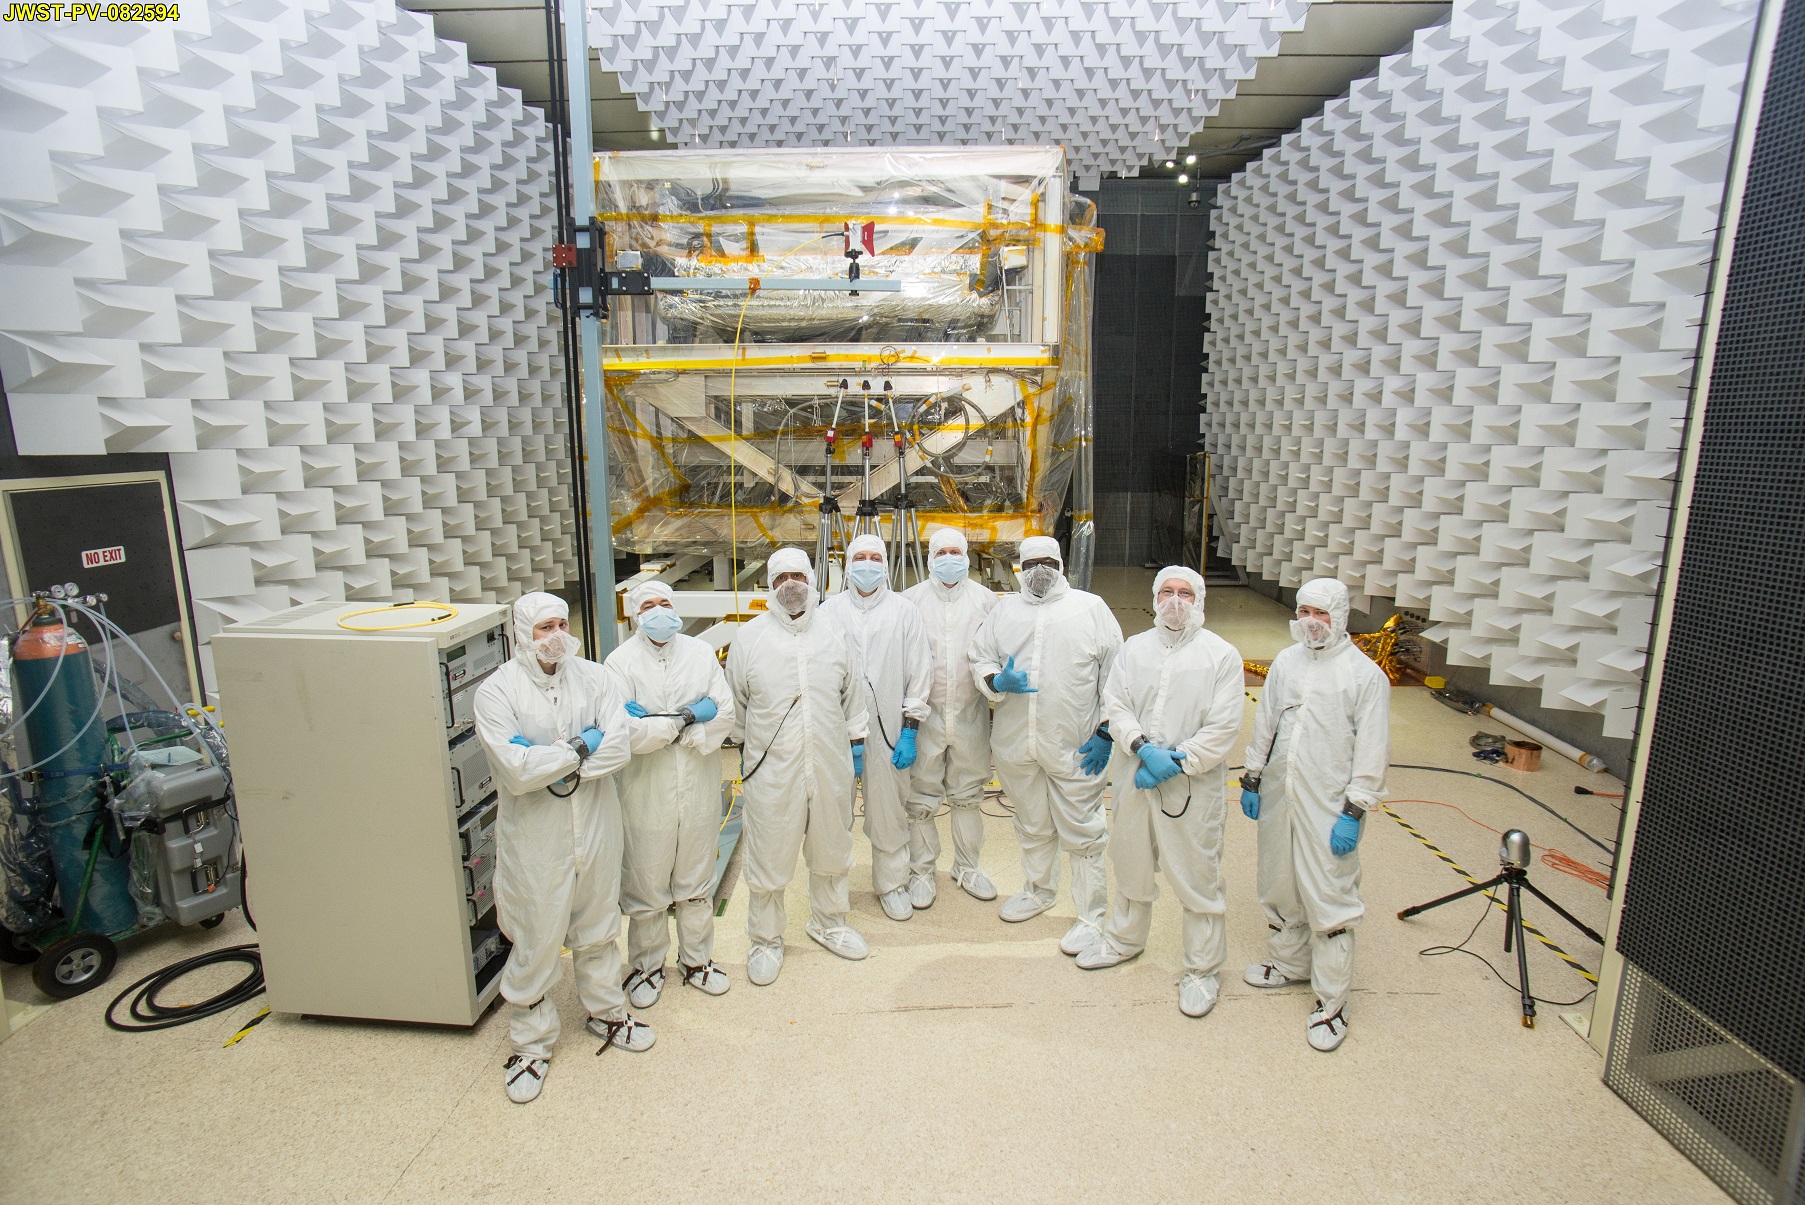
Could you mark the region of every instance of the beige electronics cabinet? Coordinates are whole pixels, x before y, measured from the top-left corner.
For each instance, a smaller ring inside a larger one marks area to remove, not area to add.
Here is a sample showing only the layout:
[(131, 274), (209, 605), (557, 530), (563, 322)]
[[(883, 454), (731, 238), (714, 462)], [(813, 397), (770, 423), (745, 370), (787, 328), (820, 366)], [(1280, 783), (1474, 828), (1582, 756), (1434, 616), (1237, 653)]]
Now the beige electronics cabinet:
[(380, 631), (348, 631), (341, 619), (361, 627), (420, 621), (441, 613), (427, 608), (370, 613), (369, 603), (310, 604), (231, 627), (212, 637), (213, 656), (239, 811), (270, 1009), (289, 1013), (459, 1025), (473, 1025), (496, 996), (508, 946), (498, 931), (492, 892), (497, 801), (487, 759), (473, 731), (473, 702), (480, 681), (509, 658), (508, 607), (484, 604), (458, 605), (456, 614), (425, 625)]

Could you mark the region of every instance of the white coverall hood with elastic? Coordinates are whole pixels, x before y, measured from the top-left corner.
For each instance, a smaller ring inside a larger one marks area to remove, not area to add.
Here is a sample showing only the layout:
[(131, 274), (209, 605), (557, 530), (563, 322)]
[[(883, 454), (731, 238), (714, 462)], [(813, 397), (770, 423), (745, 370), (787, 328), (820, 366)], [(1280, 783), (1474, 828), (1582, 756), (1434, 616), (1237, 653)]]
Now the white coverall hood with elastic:
[[(703, 968), (711, 961), (714, 933), (711, 896), (721, 820), (721, 744), (734, 727), (734, 700), (712, 646), (679, 632), (661, 646), (641, 632), (614, 650), (603, 666), (624, 699), (638, 702), (652, 715), (629, 719), (632, 759), (618, 775), (625, 835), (620, 906), (628, 918), (629, 970), (649, 974), (664, 967), (671, 937), (667, 910), (675, 910), (681, 968)], [(668, 715), (707, 696), (718, 710), (712, 721), (687, 725)], [(629, 609), (651, 597), (670, 597), (664, 584), (647, 582), (629, 593)]]
[(1352, 975), (1354, 927), (1365, 914), (1360, 889), (1360, 849), (1340, 858), (1331, 851), (1328, 837), (1346, 802), (1369, 810), (1383, 801), (1389, 760), (1389, 679), (1346, 637), (1347, 593), (1341, 583), (1319, 578), (1300, 589), (1299, 600), (1329, 610), (1336, 620), (1328, 645), (1320, 650), (1301, 643), (1287, 647), (1274, 659), (1261, 694), (1244, 766), (1260, 776), (1258, 892), (1271, 927), (1268, 961), (1289, 978), (1309, 977), (1327, 1015), (1343, 1007)]
[[(784, 891), (794, 874), (799, 850), (806, 858), (810, 875), (811, 924), (826, 932), (848, 928), (850, 870), (853, 864), (852, 803), (854, 777), (851, 743), (866, 738), (865, 691), (841, 628), (833, 622), (811, 622), (812, 609), (795, 622), (773, 610), (743, 625), (731, 646), (725, 671), (735, 702), (734, 734), (742, 743), (744, 816), (744, 875), (749, 895), (747, 930), (753, 946), (781, 954), (785, 924)], [(771, 574), (788, 571), (778, 557), (794, 552), (805, 568), (808, 559), (787, 548), (772, 555)]]
[(1030, 560), (1050, 558), (1058, 562), (1059, 570), (1055, 575), (1044, 567), (1023, 570), (1022, 577), (1022, 597), (1030, 603), (1037, 604), (1062, 597), (1070, 587), (1064, 575), (1064, 562), (1057, 540), (1046, 536), (1033, 536), (1023, 540), (1018, 549), (1018, 559), (1024, 563)]
[[(863, 781), (864, 831), (873, 846), (873, 886), (880, 896), (911, 886), (911, 822), (906, 810), (912, 772), (895, 768), (891, 760), (905, 720), (922, 721), (928, 717), (933, 664), (931, 652), (919, 609), (885, 586), (865, 597), (852, 588), (831, 596), (821, 609), (822, 619), (831, 619), (845, 634), (868, 718), (867, 743)], [(848, 552), (859, 550), (859, 540), (854, 540)]]
[[(816, 577), (814, 568), (807, 554), (800, 549), (785, 546), (776, 550), (767, 560), (768, 612), (785, 629), (803, 630), (809, 626), (817, 602)], [(794, 572), (804, 573), (806, 577), (806, 597), (789, 600), (791, 605), (780, 605), (786, 596), (776, 581), (779, 576)], [(801, 601), (802, 605), (798, 613), (792, 616), (795, 601)]]
[[(938, 833), (932, 819), (943, 797), (949, 804), (954, 853), (952, 877), (962, 885), (983, 879), (980, 858), (984, 835), (983, 790), (991, 774), (991, 708), (973, 680), (969, 654), (976, 629), (999, 602), (995, 593), (968, 577), (948, 585), (932, 579), (912, 585), (902, 596), (920, 611), (932, 661), (929, 713), (918, 735), (918, 758), (912, 772), (908, 812), (911, 822), (911, 861), (935, 866), (940, 853)], [(935, 552), (948, 547), (966, 548), (963, 534), (954, 529), (940, 528), (931, 535), (930, 547)], [(918, 835), (924, 848), (914, 847)]]
[(861, 553), (877, 553), (878, 563), (888, 570), (887, 551), (883, 540), (876, 535), (865, 534), (856, 537), (847, 545), (846, 556), (848, 578), (841, 593), (851, 596), (856, 607), (867, 611), (875, 607), (890, 594), (887, 576), (877, 584), (870, 594), (861, 594), (850, 578), (854, 557)]
[(951, 527), (938, 527), (931, 532), (929, 538), (929, 559), (941, 552), (951, 549), (967, 555), (969, 551), (967, 537), (960, 529)]
[(566, 632), (558, 632), (542, 639), (536, 639), (533, 633), (536, 626), (549, 619), (568, 619), (569, 608), (565, 600), (545, 592), (530, 592), (521, 596), (513, 608), (514, 660), (541, 677), (545, 676), (541, 662), (554, 664), (554, 671), (575, 656), (582, 646), (576, 637)]
[[(515, 659), (497, 669), (477, 690), (474, 708), (476, 736), (482, 743), (500, 795), (494, 888), (500, 927), (513, 944), (502, 974), (500, 992), (509, 1004), (509, 1037), (517, 1054), (548, 1059), (561, 1023), (550, 995), (559, 975), (561, 947), (572, 951), (578, 998), (592, 1017), (616, 1021), (626, 1018), (618, 944), (622, 830), (615, 774), (629, 759), (629, 730), (622, 699), (599, 665), (573, 657), (548, 676), (540, 670), (531, 647), (531, 628), (546, 617), (549, 595), (528, 595), (514, 608), (517, 635), (524, 627), (528, 640), (516, 640)], [(603, 729), (604, 739), (596, 752), (581, 759), (566, 742), (589, 728)], [(559, 786), (560, 799), (546, 788), (563, 783), (574, 772), (581, 772), (577, 784)], [(530, 748), (511, 743), (516, 735), (533, 743)]]
[[(1169, 646), (1182, 642), (1189, 634), (1202, 629), (1205, 615), (1205, 584), (1202, 576), (1185, 566), (1170, 566), (1158, 571), (1152, 584), (1157, 634)], [(1195, 601), (1188, 606), (1172, 605), (1179, 600), (1169, 599), (1163, 607), (1160, 601), (1160, 591), (1170, 581), (1181, 582), (1190, 587)], [(1180, 619), (1176, 626), (1168, 621), (1176, 615)]]
[[(1121, 628), (1101, 597), (1068, 587), (1062, 576), (1056, 589), (1038, 601), (1023, 594), (1005, 596), (981, 623), (968, 653), (975, 684), (993, 704), (992, 749), (1001, 783), (1014, 806), (1014, 825), (1023, 850), (1024, 891), (1050, 907), (1058, 884), (1057, 852), (1062, 849), (1072, 856), (1073, 896), (1081, 923), (1100, 928), (1106, 904), (1106, 876), (1102, 860), (1108, 839), (1102, 801), (1105, 779), (1082, 772), (1078, 750), (1101, 722), (1103, 677), (1122, 642)], [(1034, 693), (997, 693), (987, 681), (1012, 659), (1015, 670), (1026, 672)], [(1033, 538), (1022, 545), (1025, 554), (1042, 556)]]
[[(1157, 888), (1155, 873), (1162, 870), (1183, 911), (1182, 951), (1185, 974), (1209, 979), (1218, 976), (1226, 955), (1225, 898), (1220, 867), (1225, 811), (1226, 765), (1239, 736), (1244, 713), (1243, 666), (1240, 654), (1222, 638), (1201, 627), (1201, 605), (1194, 620), (1176, 633), (1157, 627), (1128, 638), (1115, 658), (1105, 683), (1104, 706), (1114, 744), (1112, 760), (1115, 804), (1109, 849), (1118, 887), (1105, 930), (1105, 941), (1123, 958), (1140, 953), (1146, 945)], [(1133, 779), (1141, 763), (1129, 748), (1141, 736), (1153, 744), (1184, 752), (1181, 773), (1148, 791), (1137, 788)], [(1156, 581), (1167, 580), (1175, 571), (1163, 570)], [(1201, 597), (1201, 581), (1192, 585)]]
[(1321, 622), (1294, 618), (1291, 623), (1291, 633), (1295, 641), (1313, 651), (1331, 652), (1348, 640), (1348, 626), (1350, 607), (1348, 591), (1345, 585), (1336, 579), (1320, 578), (1306, 582), (1299, 590), (1296, 601), (1298, 606), (1309, 606), (1328, 611), (1331, 617), (1327, 634), (1312, 640), (1310, 629)]

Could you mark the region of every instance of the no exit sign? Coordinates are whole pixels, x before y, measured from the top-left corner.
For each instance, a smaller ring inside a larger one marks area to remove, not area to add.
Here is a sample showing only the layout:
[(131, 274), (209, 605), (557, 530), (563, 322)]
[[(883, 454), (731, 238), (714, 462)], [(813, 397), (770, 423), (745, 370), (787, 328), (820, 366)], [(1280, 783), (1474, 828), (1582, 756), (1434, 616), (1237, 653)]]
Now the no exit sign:
[(123, 563), (125, 559), (125, 551), (122, 545), (106, 548), (81, 551), (82, 568), (89, 569)]

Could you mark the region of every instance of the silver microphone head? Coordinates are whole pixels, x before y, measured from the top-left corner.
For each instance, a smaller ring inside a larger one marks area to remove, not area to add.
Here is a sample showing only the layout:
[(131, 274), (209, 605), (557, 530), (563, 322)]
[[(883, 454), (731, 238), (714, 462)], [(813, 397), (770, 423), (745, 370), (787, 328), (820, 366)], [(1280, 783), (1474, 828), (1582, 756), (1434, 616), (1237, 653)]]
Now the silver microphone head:
[(1532, 856), (1532, 846), (1529, 838), (1522, 830), (1512, 829), (1503, 833), (1499, 856), (1501, 867), (1523, 869), (1529, 866)]

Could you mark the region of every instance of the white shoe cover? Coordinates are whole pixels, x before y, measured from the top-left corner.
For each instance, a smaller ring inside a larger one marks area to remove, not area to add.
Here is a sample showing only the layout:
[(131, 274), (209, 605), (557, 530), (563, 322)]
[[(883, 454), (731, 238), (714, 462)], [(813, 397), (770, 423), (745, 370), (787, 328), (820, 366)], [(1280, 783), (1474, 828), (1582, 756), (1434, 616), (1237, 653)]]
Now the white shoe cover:
[(656, 1004), (660, 998), (665, 979), (665, 967), (660, 967), (648, 974), (636, 970), (629, 975), (624, 985), (629, 1001), (633, 1008), (648, 1009)]
[(999, 910), (999, 916), (1004, 922), (1015, 923), (1027, 921), (1051, 908), (1052, 901), (1043, 899), (1033, 892), (1025, 891), (1011, 897), (1002, 904)]
[(777, 979), (783, 960), (782, 947), (753, 946), (748, 955), (748, 978), (755, 986), (768, 986)]
[(879, 902), (885, 915), (893, 921), (907, 921), (913, 916), (914, 910), (911, 900), (910, 892), (905, 887), (878, 895)]
[(544, 1079), (549, 1070), (549, 1060), (514, 1053), (504, 1064), (504, 1086), (510, 1100), (515, 1103), (527, 1103), (537, 1098), (542, 1089)]
[(924, 910), (932, 906), (937, 897), (937, 889), (933, 872), (912, 874), (908, 891), (912, 908), (918, 910)]
[(1321, 1003), (1317, 1001), (1315, 1008), (1310, 1017), (1306, 1032), (1307, 1039), (1311, 1047), (1320, 1052), (1331, 1052), (1338, 1048), (1345, 1039), (1348, 1027), (1347, 1010), (1345, 1005), (1330, 1016), (1324, 1016)]
[(1138, 953), (1126, 954), (1118, 950), (1111, 942), (1099, 936), (1092, 944), (1081, 950), (1076, 956), (1076, 966), (1086, 970), (1102, 969), (1121, 964), (1138, 957)]
[[(1062, 939), (1060, 945), (1061, 952), (1069, 956), (1077, 956), (1102, 943), (1103, 937), (1099, 929), (1082, 918), (1074, 922)], [(1109, 962), (1099, 965), (1114, 965)]]
[(978, 868), (961, 868), (955, 867), (948, 873), (954, 882), (971, 897), (981, 901), (990, 901), (996, 899), (998, 893), (995, 887), (984, 872)]
[(848, 926), (837, 926), (823, 929), (811, 920), (804, 929), (807, 935), (835, 955), (851, 961), (863, 960), (869, 954), (868, 946), (864, 938)]
[(730, 989), (730, 980), (723, 968), (711, 961), (702, 966), (694, 967), (680, 964), (684, 983), (712, 996), (724, 995)]
[(1243, 976), (1245, 982), (1252, 986), (1262, 988), (1277, 988), (1305, 982), (1308, 980), (1290, 978), (1271, 963), (1256, 963), (1247, 967)]
[(1214, 974), (1206, 976), (1187, 972), (1179, 982), (1179, 1009), (1187, 1017), (1201, 1018), (1212, 1010), (1218, 999), (1220, 987), (1220, 977)]
[(605, 1041), (606, 1047), (636, 1053), (647, 1051), (654, 1045), (655, 1035), (651, 1026), (629, 1015), (617, 1023), (598, 1018), (591, 1018), (585, 1027), (594, 1036)]

